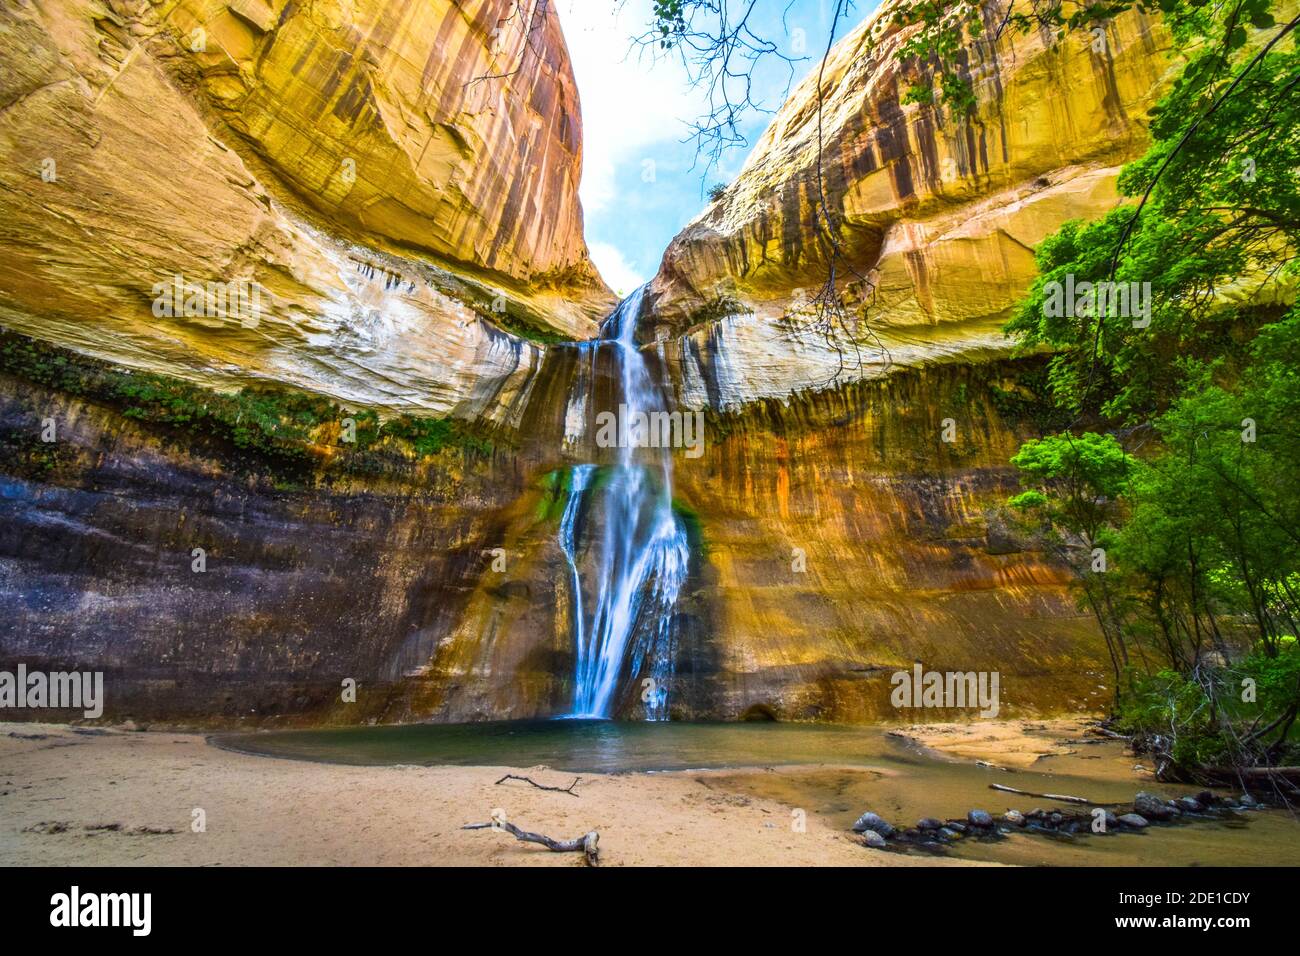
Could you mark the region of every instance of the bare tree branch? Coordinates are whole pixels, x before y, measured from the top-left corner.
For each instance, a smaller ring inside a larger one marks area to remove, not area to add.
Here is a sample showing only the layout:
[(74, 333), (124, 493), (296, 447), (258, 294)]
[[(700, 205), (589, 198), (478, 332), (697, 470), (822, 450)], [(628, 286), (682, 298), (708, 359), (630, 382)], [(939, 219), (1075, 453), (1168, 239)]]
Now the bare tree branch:
[(651, 28), (633, 38), (633, 44), (657, 59), (676, 56), (685, 68), (690, 85), (705, 92), (707, 111), (690, 122), (686, 142), (695, 141), (697, 163), (703, 158), (702, 182), (730, 148), (749, 145), (741, 126), (752, 113), (772, 114), (776, 110), (755, 93), (754, 71), (762, 62), (779, 62), (787, 65), (788, 75), (782, 101), (788, 94), (795, 75), (794, 64), (806, 58), (787, 56), (775, 41), (756, 32), (751, 20), (760, 0), (741, 0), (734, 11), (727, 0), (688, 0), (674, 16), (661, 17)]
[(511, 833), (519, 841), (539, 844), (554, 852), (583, 852), (586, 865), (594, 867), (599, 865), (598, 832), (593, 830), (574, 840), (558, 841), (545, 835), (522, 830), (508, 821), (465, 824), (461, 829), (468, 830), (494, 829)]
[(508, 780), (517, 780), (529, 783), (535, 788), (546, 791), (567, 793), (576, 797), (580, 795), (574, 792), (574, 788), (580, 781), (580, 777), (575, 777), (572, 783), (566, 788), (542, 785), (534, 781), (529, 777), (512, 774), (507, 774), (495, 782), (498, 786)]

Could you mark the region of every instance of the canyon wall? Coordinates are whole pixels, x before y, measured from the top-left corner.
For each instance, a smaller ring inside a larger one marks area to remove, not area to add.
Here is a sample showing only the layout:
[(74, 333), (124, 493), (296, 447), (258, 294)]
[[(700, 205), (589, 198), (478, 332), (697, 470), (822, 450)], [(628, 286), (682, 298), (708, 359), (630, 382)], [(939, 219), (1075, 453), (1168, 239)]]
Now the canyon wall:
[[(581, 148), (577, 98), (550, 5), (491, 2), (50, 0), (0, 10), (0, 44), (11, 69), (0, 82), (0, 325), (139, 372), (156, 372), (212, 390), (267, 383), (338, 401), (303, 442), (304, 461), (287, 472), (186, 406), (155, 415), (128, 378), (105, 392), (80, 387), (87, 368), (59, 352), (18, 368), (0, 343), (0, 657), (4, 664), (105, 669), (110, 717), (194, 724), (471, 720), (549, 716), (568, 709), (574, 660), (569, 573), (556, 536), (573, 464), (602, 459), (574, 421), (616, 400), (611, 369), (592, 346), (555, 340), (592, 335), (611, 298), (586, 258), (576, 197)], [(1106, 25), (1104, 38), (1006, 35), (966, 51), (980, 106), (972, 119), (901, 101), (919, 66), (895, 63), (899, 31), (874, 17), (835, 47), (827, 73), (825, 184), (846, 261), (867, 280), (845, 290), (865, 322), (824, 332), (805, 307), (826, 272), (813, 221), (816, 98), (809, 82), (798, 87), (736, 182), (670, 245), (641, 323), (646, 352), (680, 407), (707, 413), (703, 456), (675, 455), (675, 507), (692, 540), (691, 573), (677, 605), (673, 717), (855, 720), (959, 717), (891, 709), (889, 675), (911, 667), (1000, 672), (1003, 715), (1100, 708), (1110, 693), (1100, 636), (1069, 592), (1070, 571), (1002, 506), (1017, 484), (1008, 460), (1021, 441), (1045, 431), (1041, 358), (1008, 359), (999, 327), (1033, 277), (1032, 246), (1068, 218), (1101, 216), (1113, 203), (1116, 170), (1144, 146), (1143, 115), (1170, 76), (1169, 39), (1158, 23), (1135, 11)], [(257, 322), (153, 315), (152, 284), (172, 275), (257, 281), (270, 295)], [(474, 439), (429, 447), (417, 423), (359, 459), (341, 443), (343, 414), (440, 417), (473, 426)], [(639, 716), (638, 674), (627, 674), (619, 715)], [(601, 518), (585, 515), (581, 561)], [(355, 704), (340, 699), (345, 679), (359, 684)]]
[[(110, 719), (208, 726), (528, 718), (567, 712), (573, 692), (572, 586), (558, 537), (573, 462), (591, 460), (588, 448), (558, 449), (577, 349), (545, 365), (531, 416), (519, 431), (423, 454), (397, 449), (361, 469), (341, 470), (338, 425), (323, 425), (316, 460), (304, 470), (256, 459), (192, 426), (146, 422), (100, 401), (69, 396), (0, 374), (0, 654), (6, 667), (102, 669)], [(818, 720), (937, 719), (962, 714), (895, 710), (889, 705), (890, 675), (920, 660), (927, 668), (999, 671), (1003, 715), (1094, 709), (1107, 699), (1104, 653), (1090, 619), (1068, 594), (1069, 574), (1031, 534), (1009, 526), (1003, 503), (1016, 486), (1007, 458), (1038, 426), (1024, 381), (1042, 373), (1039, 361), (915, 370), (790, 402), (764, 402), (708, 421), (702, 457), (677, 456), (674, 504), (691, 540), (691, 569), (675, 612), (676, 672), (668, 691), (672, 717)], [(640, 717), (639, 674), (627, 673), (617, 714)], [(602, 532), (594, 509), (579, 516), (579, 563)], [(611, 364), (598, 363), (595, 394), (608, 393)], [(59, 440), (46, 445), (36, 436), (53, 420)], [(956, 441), (941, 441), (943, 419), (951, 417)], [(341, 696), (348, 679), (357, 684), (355, 703)]]
[[(904, 100), (910, 86), (934, 84), (929, 65), (895, 56), (914, 30), (893, 25), (889, 2), (834, 47), (826, 64), (819, 131), (816, 70), (788, 98), (735, 181), (672, 241), (653, 284), (641, 337), (658, 357), (679, 407), (707, 410), (719, 430), (703, 459), (677, 458), (677, 494), (699, 516), (704, 557), (699, 585), (682, 603), (683, 640), (694, 649), (674, 698), (680, 713), (838, 720), (907, 719), (888, 704), (889, 676), (918, 662), (930, 670), (999, 671), (1004, 702), (1014, 711), (1104, 708), (1113, 679), (1093, 620), (1076, 605), (1066, 564), (1015, 527), (1004, 501), (1019, 489), (1009, 461), (1021, 442), (1054, 426), (1042, 414), (1041, 359), (1008, 360), (1011, 344), (1000, 331), (1036, 274), (1033, 247), (1067, 220), (1099, 218), (1120, 202), (1115, 186), (1121, 166), (1147, 147), (1146, 116), (1178, 69), (1171, 38), (1159, 19), (1134, 9), (1090, 32), (1004, 31), (1005, 3), (984, 5), (984, 39), (967, 43), (956, 58), (977, 99), (970, 116)], [(847, 320), (829, 319), (814, 304), (831, 266), (825, 216), (833, 223), (835, 268)], [(940, 439), (945, 420), (955, 427), (955, 441)]]
[[(589, 336), (612, 300), (586, 254), (577, 190), (581, 172), (581, 112), (563, 38), (549, 2), (374, 0), (180, 0), (22, 0), (0, 9), (0, 324), (92, 355), (226, 389), (257, 380), (286, 383), (389, 412), (413, 410), (471, 418), (511, 414), (499, 407), (540, 364), (545, 340)], [(158, 302), (176, 278), (204, 285), (194, 308), (179, 316)], [(207, 282), (257, 288), (256, 310), (217, 301)]]
[(970, 718), (971, 712), (896, 711), (889, 703), (891, 675), (918, 662), (927, 670), (999, 672), (1004, 714), (1099, 710), (1107, 701), (1111, 675), (1093, 619), (1069, 591), (1073, 572), (1004, 504), (1019, 488), (1009, 460), (1024, 439), (1042, 434), (1042, 407), (1025, 382), (1041, 382), (1041, 359), (903, 369), (885, 379), (796, 397), (790, 401), (764, 400), (716, 420), (702, 458), (677, 458), (675, 492), (699, 517), (704, 573), (683, 608), (683, 633), (699, 647), (692, 670), (680, 674), (678, 704), (684, 713), (844, 721)]
[[(646, 336), (668, 338), (681, 401), (692, 406), (726, 406), (880, 374), (891, 366), (951, 359), (972, 361), (1007, 351), (1001, 327), (1036, 273), (1032, 248), (1066, 220), (1098, 218), (1118, 202), (1114, 186), (1121, 164), (1141, 154), (1147, 144), (1146, 113), (1170, 83), (1175, 66), (1170, 35), (1159, 19), (1135, 9), (1106, 22), (1096, 33), (1002, 30), (1006, 5), (997, 1), (983, 6), (984, 38), (966, 44), (956, 57), (978, 103), (970, 116), (903, 100), (911, 85), (935, 82), (926, 64), (898, 61), (896, 52), (916, 28), (895, 26), (888, 2), (834, 47), (824, 71), (819, 165), (817, 70), (795, 89), (725, 193), (673, 239), (654, 282), (655, 326)], [(852, 319), (820, 329), (813, 303), (828, 272), (824, 217), (814, 205), (822, 189), (834, 228), (839, 284)]]
[[(0, 481), (0, 656), (9, 671), (19, 663), (48, 670), (91, 667), (104, 673), (109, 718), (207, 725), (287, 719), (360, 721), (422, 717), (403, 706), (404, 695), (419, 689), (402, 678), (425, 663), (458, 619), (468, 594), (492, 564), (490, 549), (503, 544), (509, 507), (530, 491), (510, 457), (451, 448), (416, 462), (396, 462), (370, 476), (342, 478), (306, 489), (263, 469), (249, 471), (226, 449), (187, 430), (149, 427), (99, 403), (34, 390), (9, 376), (0, 376), (0, 446), (6, 466)], [(57, 422), (59, 440), (46, 447), (34, 438), (46, 418)], [(356, 706), (341, 703), (345, 678), (358, 683)]]

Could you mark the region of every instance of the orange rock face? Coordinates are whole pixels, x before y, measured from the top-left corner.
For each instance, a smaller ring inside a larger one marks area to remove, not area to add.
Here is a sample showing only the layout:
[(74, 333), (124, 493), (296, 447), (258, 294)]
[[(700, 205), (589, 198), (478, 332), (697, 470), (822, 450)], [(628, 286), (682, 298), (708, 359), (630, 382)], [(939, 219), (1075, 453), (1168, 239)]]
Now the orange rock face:
[(188, 37), (205, 34), (202, 51), (191, 51), (205, 89), (224, 117), (290, 185), (327, 215), (346, 219), (364, 231), (429, 250), (476, 269), (500, 272), (519, 280), (580, 278), (597, 285), (584, 248), (579, 200), (582, 132), (578, 94), (557, 16), (549, 0), (471, 0), (465, 3), (389, 0), (343, 3), (338, 0), (238, 0), (228, 3), (184, 0), (165, 16), (167, 25)]
[[(579, 104), (560, 27), (548, 3), (537, 1), (512, 18), (510, 3), (437, 0), (186, 0), (162, 5), (143, 0), (53, 0), (6, 4), (0, 13), (0, 252), (0, 325), (110, 360), (223, 388), (267, 379), (383, 410), (492, 417), (542, 362), (546, 338), (590, 336), (613, 299), (586, 256), (577, 190), (581, 167)], [(178, 275), (186, 282), (258, 285), (257, 323), (226, 314), (167, 314), (156, 309), (157, 286), (168, 287)]]
[[(910, 33), (888, 23), (889, 3), (832, 50), (823, 83), (821, 176), (842, 257), (836, 268), (847, 302), (866, 317), (857, 329), (839, 329), (834, 343), (807, 332), (808, 304), (828, 275), (826, 247), (818, 227), (818, 139), (816, 70), (785, 103), (735, 183), (672, 242), (655, 283), (663, 333), (685, 333), (681, 363), (700, 350), (730, 353), (731, 379), (719, 382), (714, 401), (733, 405), (824, 385), (847, 351), (853, 362), (838, 380), (873, 376), (890, 363), (913, 364), (941, 357), (974, 357), (1007, 347), (999, 329), (1036, 274), (1032, 248), (1069, 218), (1098, 218), (1118, 202), (1114, 184), (1120, 165), (1140, 154), (1147, 143), (1145, 115), (1167, 86), (1173, 56), (1168, 33), (1158, 20), (1135, 10), (1109, 21), (1098, 34), (1083, 31), (1056, 36), (1011, 30), (967, 46), (962, 55), (979, 106), (971, 117), (954, 116), (941, 108), (902, 103), (911, 84), (932, 79), (915, 63), (900, 64), (895, 54)], [(997, 34), (1004, 9), (997, 2), (985, 6), (988, 38)], [(752, 312), (718, 319), (719, 298), (737, 301)], [(687, 389), (686, 402), (703, 404), (704, 395)], [(685, 367), (681, 376), (688, 385), (697, 371)]]

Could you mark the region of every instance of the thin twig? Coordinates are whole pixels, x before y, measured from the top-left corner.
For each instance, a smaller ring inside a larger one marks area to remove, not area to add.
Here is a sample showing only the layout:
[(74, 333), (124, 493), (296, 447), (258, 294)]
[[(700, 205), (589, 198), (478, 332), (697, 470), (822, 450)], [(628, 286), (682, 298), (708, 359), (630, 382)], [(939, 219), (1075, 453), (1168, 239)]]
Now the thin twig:
[(580, 781), (581, 777), (576, 777), (570, 785), (566, 788), (542, 785), (532, 780), (530, 777), (511, 774), (507, 774), (495, 782), (498, 786), (509, 779), (518, 780), (526, 782), (541, 790), (547, 791), (567, 793), (576, 797), (581, 795), (574, 793), (574, 788)]

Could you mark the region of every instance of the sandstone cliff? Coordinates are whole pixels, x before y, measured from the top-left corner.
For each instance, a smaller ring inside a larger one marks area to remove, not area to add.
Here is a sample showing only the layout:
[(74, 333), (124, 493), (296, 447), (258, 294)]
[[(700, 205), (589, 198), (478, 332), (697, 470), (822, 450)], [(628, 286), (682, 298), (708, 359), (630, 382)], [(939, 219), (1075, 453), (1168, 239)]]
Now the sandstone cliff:
[[(590, 336), (611, 298), (586, 256), (577, 190), (581, 167), (580, 108), (559, 25), (549, 3), (370, 0), (184, 0), (160, 4), (142, 0), (22, 0), (0, 10), (0, 320), (2, 325), (132, 366), (178, 375), (221, 388), (255, 380), (277, 380), (371, 407), (505, 418), (545, 351), (537, 339)], [(259, 315), (157, 316), (155, 286), (176, 276), (198, 283), (257, 283)]]
[(365, 232), (431, 251), (471, 270), (502, 274), (537, 286), (598, 287), (585, 250), (578, 198), (582, 133), (577, 91), (556, 12), (548, 1), (518, 4), (513, 0), (473, 0), (461, 3), (396, 0), (344, 3), (337, 0), (184, 0), (167, 11), (165, 25), (187, 37), (204, 36), (203, 50), (190, 53), (202, 86), (225, 119), (301, 195), (328, 216), (346, 219)]
[[(569, 497), (568, 463), (557, 452), (575, 349), (548, 359), (518, 441), (448, 447), (419, 457), (387, 456), (364, 469), (339, 472), (324, 449), (306, 471), (239, 453), (200, 430), (127, 417), (98, 400), (60, 394), (0, 373), (0, 661), (33, 669), (90, 668), (105, 671), (108, 718), (205, 725), (529, 718), (567, 712), (575, 658), (570, 578), (557, 536)], [(1065, 568), (1001, 524), (999, 506), (1016, 486), (1006, 457), (1037, 428), (1020, 382), (1042, 370), (1030, 362), (914, 370), (788, 403), (764, 402), (710, 421), (705, 455), (676, 461), (675, 506), (690, 530), (690, 572), (673, 621), (678, 650), (669, 696), (673, 717), (703, 719), (892, 720), (889, 675), (919, 659), (930, 669), (998, 670), (1004, 715), (1093, 709), (1106, 699), (1104, 653), (1090, 617), (1072, 603)], [(628, 673), (617, 713), (640, 717), (638, 674)], [(600, 537), (599, 514), (582, 514), (579, 556)], [(46, 418), (57, 421), (59, 442), (45, 446), (37, 437)], [(956, 421), (956, 442), (936, 440), (944, 417)], [(909, 711), (902, 719), (946, 719), (963, 714)], [(358, 683), (356, 703), (341, 701), (342, 680)], [(194, 548), (204, 551), (203, 571), (194, 569)]]
[[(569, 576), (556, 538), (572, 463), (593, 460), (590, 448), (566, 443), (570, 397), (609, 408), (619, 396), (600, 348), (538, 342), (550, 332), (590, 334), (608, 298), (585, 260), (574, 191), (579, 165), (576, 100), (549, 10), (538, 28), (500, 19), (506, 3), (328, 2), (57, 0), (0, 10), (0, 43), (16, 69), (0, 80), (0, 324), (126, 364), (218, 386), (272, 379), (382, 410), (450, 413), (485, 427), (488, 440), (431, 450), (409, 441), (362, 469), (340, 470), (339, 422), (319, 420), (292, 475), (176, 414), (144, 420), (118, 392), (77, 392), (57, 361), (38, 380), (0, 374), (0, 638), (4, 659), (36, 666), (98, 666), (110, 672), (109, 715), (176, 721), (462, 720), (553, 715), (569, 704), (574, 657)], [(1016, 486), (1009, 454), (1043, 428), (1033, 390), (1042, 362), (1004, 359), (1000, 324), (1033, 275), (1032, 246), (1067, 218), (1099, 216), (1113, 201), (1116, 166), (1143, 148), (1142, 116), (1168, 74), (1169, 42), (1159, 25), (1134, 12), (1108, 26), (1103, 50), (1077, 38), (1013, 37), (969, 52), (981, 105), (974, 121), (902, 104), (896, 32), (870, 21), (835, 48), (826, 116), (828, 187), (853, 265), (877, 285), (868, 320), (890, 347), (888, 361), (862, 336), (862, 368), (838, 368), (854, 342), (826, 340), (799, 315), (798, 303), (825, 275), (810, 217), (815, 158), (811, 87), (798, 89), (733, 187), (674, 242), (655, 281), (646, 352), (686, 405), (711, 409), (704, 455), (676, 460), (675, 508), (691, 532), (691, 574), (678, 602), (674, 716), (849, 720), (888, 718), (889, 673), (919, 660), (932, 669), (999, 670), (1006, 713), (1093, 708), (1107, 697), (1099, 636), (1068, 594), (1068, 570), (1008, 527), (1000, 506)], [(170, 273), (256, 278), (273, 296), (258, 325), (153, 316), (148, 289)], [(338, 701), (344, 677), (362, 686), (356, 707)], [(636, 714), (635, 675), (628, 675), (620, 714)], [(52, 449), (35, 437), (48, 417), (62, 436)], [(191, 548), (206, 548), (208, 570), (192, 571)], [(56, 159), (57, 176), (41, 179), (43, 158)], [(957, 440), (938, 438), (949, 417)]]
[(1171, 40), (1159, 20), (1135, 10), (1107, 22), (1102, 35), (1004, 32), (995, 40), (1005, 11), (997, 1), (984, 6), (987, 38), (967, 47), (961, 58), (979, 104), (971, 118), (954, 116), (940, 108), (901, 102), (911, 83), (929, 79), (923, 64), (900, 64), (894, 55), (911, 31), (888, 22), (889, 2), (832, 50), (824, 79), (822, 179), (844, 257), (838, 268), (850, 307), (866, 307), (865, 322), (827, 338), (814, 329), (806, 306), (828, 274), (813, 203), (818, 193), (817, 71), (794, 91), (725, 195), (685, 228), (668, 249), (654, 284), (660, 336), (677, 336), (667, 350), (684, 403), (728, 405), (877, 374), (887, 367), (955, 357), (978, 360), (1008, 347), (999, 329), (1036, 274), (1032, 248), (1067, 219), (1098, 217), (1117, 202), (1115, 182), (1120, 166), (1146, 148), (1145, 116), (1170, 80)]

